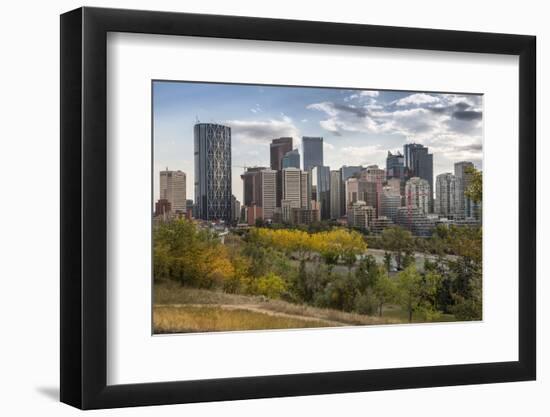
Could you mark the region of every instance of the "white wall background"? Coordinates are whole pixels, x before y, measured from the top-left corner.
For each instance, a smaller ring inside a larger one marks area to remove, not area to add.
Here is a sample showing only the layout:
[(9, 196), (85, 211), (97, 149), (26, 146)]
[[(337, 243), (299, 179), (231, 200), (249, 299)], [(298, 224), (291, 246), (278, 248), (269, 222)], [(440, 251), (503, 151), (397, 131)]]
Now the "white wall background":
[[(0, 346), (0, 409), (2, 415), (76, 415), (77, 411), (58, 402), (59, 286), (59, 14), (83, 4), (75, 1), (63, 0), (54, 3), (33, 1), (4, 3), (1, 18), (0, 112), (1, 118), (0, 203), (0, 319), (2, 335)], [(550, 220), (540, 215), (550, 204), (548, 193), (544, 196), (542, 184), (550, 182), (550, 171), (542, 169), (542, 155), (550, 153), (550, 146), (542, 141), (549, 128), (549, 122), (541, 119), (550, 97), (550, 87), (544, 76), (548, 71), (550, 33), (543, 2), (533, 0), (489, 2), (470, 0), (456, 2), (395, 0), (390, 2), (359, 2), (350, 0), (328, 3), (285, 0), (262, 2), (251, 0), (206, 0), (190, 3), (166, 0), (148, 1), (88, 1), (85, 5), (316, 20), (531, 34), (538, 36), (538, 156), (539, 260), (550, 250)], [(537, 382), (336, 395), (100, 411), (93, 415), (163, 416), (187, 414), (197, 416), (307, 415), (330, 416), (341, 414), (399, 415), (416, 416), (515, 415), (544, 416), (549, 414), (550, 367), (548, 357), (550, 341), (550, 303), (546, 302), (550, 289), (539, 264), (538, 290), (539, 374)]]

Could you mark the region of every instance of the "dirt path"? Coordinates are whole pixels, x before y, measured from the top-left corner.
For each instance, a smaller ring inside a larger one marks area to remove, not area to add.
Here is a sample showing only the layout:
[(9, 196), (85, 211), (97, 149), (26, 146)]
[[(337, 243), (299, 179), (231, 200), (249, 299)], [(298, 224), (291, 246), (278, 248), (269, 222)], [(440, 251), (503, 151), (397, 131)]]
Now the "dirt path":
[(336, 326), (346, 326), (350, 324), (318, 317), (292, 314), (274, 311), (262, 308), (262, 304), (155, 304), (154, 307), (171, 307), (175, 308), (182, 307), (215, 307), (230, 310), (245, 310), (276, 317), (295, 319), (305, 321), (313, 321), (327, 323), (327, 325)]

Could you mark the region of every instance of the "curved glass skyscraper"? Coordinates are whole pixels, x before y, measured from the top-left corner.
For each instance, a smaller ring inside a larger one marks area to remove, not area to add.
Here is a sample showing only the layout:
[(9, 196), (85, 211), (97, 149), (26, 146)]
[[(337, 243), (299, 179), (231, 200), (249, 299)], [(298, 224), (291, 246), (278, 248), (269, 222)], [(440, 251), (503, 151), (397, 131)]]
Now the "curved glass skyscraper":
[(221, 220), (231, 222), (231, 198), (232, 194), (231, 163), (231, 127), (209, 123), (199, 123), (194, 126), (194, 143), (195, 197), (197, 209), (197, 218), (214, 221)]

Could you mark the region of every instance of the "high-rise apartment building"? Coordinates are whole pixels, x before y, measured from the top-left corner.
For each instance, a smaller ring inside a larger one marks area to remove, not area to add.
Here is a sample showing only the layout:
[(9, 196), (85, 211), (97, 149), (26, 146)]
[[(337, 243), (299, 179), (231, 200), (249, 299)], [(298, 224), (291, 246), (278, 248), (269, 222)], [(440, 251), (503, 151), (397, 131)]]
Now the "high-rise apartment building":
[(295, 149), (290, 151), (285, 154), (282, 160), (282, 169), (292, 167), (300, 169), (300, 155), (298, 149)]
[(231, 222), (231, 202), (232, 190), (231, 167), (231, 127), (210, 123), (199, 123), (194, 126), (195, 197), (197, 209), (196, 217), (201, 219), (214, 221), (219, 220)]
[(461, 213), (460, 201), (461, 197), (459, 184), (460, 182), (452, 173), (444, 173), (436, 176), (436, 204), (434, 210), (437, 214), (450, 218), (454, 218)]
[(186, 174), (180, 170), (174, 171), (170, 171), (167, 167), (165, 171), (160, 171), (160, 199), (166, 199), (170, 204), (170, 210), (174, 213), (184, 213), (186, 210)]
[(426, 214), (430, 212), (430, 199), (431, 191), (430, 186), (427, 180), (417, 177), (413, 177), (407, 181), (405, 187), (405, 203), (407, 207), (415, 207), (419, 209), (422, 213)]
[(399, 192), (396, 193), (394, 188), (388, 186), (384, 186), (382, 190), (380, 198), (380, 205), (379, 209), (378, 216), (384, 216), (392, 220), (392, 222), (395, 222), (397, 217), (397, 212), (401, 205), (401, 197)]
[(323, 166), (323, 137), (303, 137), (302, 139), (304, 166), (304, 171), (310, 171), (313, 167), (318, 166)]

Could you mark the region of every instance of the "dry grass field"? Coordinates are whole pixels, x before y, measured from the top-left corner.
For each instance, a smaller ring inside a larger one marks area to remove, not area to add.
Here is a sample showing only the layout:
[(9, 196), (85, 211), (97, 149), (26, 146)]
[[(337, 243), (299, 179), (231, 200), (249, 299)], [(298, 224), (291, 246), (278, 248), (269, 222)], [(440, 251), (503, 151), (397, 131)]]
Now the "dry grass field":
[(226, 331), (307, 328), (402, 323), (400, 319), (364, 315), (289, 303), (281, 300), (272, 300), (259, 296), (234, 295), (216, 291), (183, 287), (174, 283), (167, 282), (155, 284), (154, 309), (153, 316), (154, 334)]
[(199, 306), (193, 305), (187, 306), (183, 305), (154, 307), (154, 325), (155, 333), (181, 333), (250, 330), (281, 329), (306, 328), (335, 326), (328, 322), (284, 316), (273, 315), (241, 308), (228, 308), (220, 306), (210, 305)]

